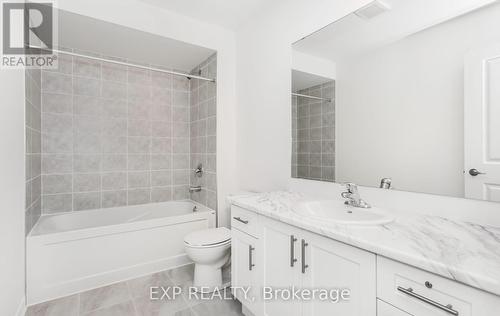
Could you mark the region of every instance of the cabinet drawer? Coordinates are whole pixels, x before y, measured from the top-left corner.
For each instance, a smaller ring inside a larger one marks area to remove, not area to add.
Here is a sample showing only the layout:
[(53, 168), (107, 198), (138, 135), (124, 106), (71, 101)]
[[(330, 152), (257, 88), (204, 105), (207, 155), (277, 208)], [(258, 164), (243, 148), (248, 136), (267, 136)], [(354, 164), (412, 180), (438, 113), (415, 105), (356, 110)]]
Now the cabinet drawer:
[(411, 316), (411, 315), (387, 303), (381, 300), (377, 300), (377, 316)]
[(377, 296), (381, 299), (412, 315), (419, 316), (454, 316), (474, 316), (493, 315), (495, 310), (500, 309), (500, 297), (482, 291), (433, 274), (401, 263), (378, 256), (377, 259)]
[(231, 210), (231, 227), (239, 230), (255, 237), (257, 237), (257, 228), (258, 214), (246, 210), (240, 207), (232, 205)]

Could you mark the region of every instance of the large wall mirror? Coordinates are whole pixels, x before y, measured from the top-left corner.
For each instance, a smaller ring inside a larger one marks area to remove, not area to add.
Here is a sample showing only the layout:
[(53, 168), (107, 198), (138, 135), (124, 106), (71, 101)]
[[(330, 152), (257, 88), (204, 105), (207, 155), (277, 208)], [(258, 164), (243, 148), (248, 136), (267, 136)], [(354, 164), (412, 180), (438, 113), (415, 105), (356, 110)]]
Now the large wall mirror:
[(292, 177), (334, 182), (353, 182), (361, 185), (500, 202), (500, 1), (384, 0), (372, 3), (293, 44), (292, 97)]

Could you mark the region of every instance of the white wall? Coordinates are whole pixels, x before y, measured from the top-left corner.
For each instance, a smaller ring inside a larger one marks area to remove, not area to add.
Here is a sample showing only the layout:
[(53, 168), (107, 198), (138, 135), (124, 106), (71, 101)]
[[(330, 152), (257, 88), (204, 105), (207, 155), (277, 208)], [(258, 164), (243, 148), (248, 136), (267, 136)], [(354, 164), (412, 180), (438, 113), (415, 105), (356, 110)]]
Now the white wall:
[(282, 189), (286, 187), (290, 177), (291, 163), (291, 113), (290, 106), (292, 54), (291, 44), (305, 36), (370, 2), (369, 0), (315, 0), (313, 6), (310, 1), (290, 0), (264, 12), (237, 32), (237, 42), (238, 56), (237, 67), (238, 119), (238, 176), (241, 189), (250, 190), (265, 190)]
[(24, 302), (25, 290), (25, 164), (24, 83), (24, 69), (14, 70), (0, 69), (1, 104), (0, 109), (0, 147), (2, 151), (0, 155), (0, 275), (0, 315), (10, 316), (15, 315)]
[[(331, 198), (339, 198), (340, 185), (304, 180), (292, 180), (290, 176), (291, 164), (291, 115), (290, 106), (292, 55), (291, 44), (309, 34), (335, 21), (369, 2), (361, 0), (327, 0), (315, 1), (313, 5), (308, 1), (291, 0), (280, 6), (264, 13), (240, 30), (237, 34), (237, 68), (238, 124), (237, 128), (238, 146), (238, 176), (240, 188), (244, 190), (254, 190), (259, 191), (288, 189), (313, 192), (318, 189)], [(431, 195), (368, 189), (362, 189), (362, 192), (371, 192), (369, 197), (375, 200), (374, 204), (384, 201), (388, 202), (393, 208), (403, 208), (409, 211), (420, 209), (425, 209), (434, 214), (439, 210), (446, 210), (447, 215), (458, 211), (473, 218), (475, 213), (485, 218), (484, 213), (491, 214), (499, 210), (498, 204)]]
[(329, 60), (310, 55), (294, 50), (292, 53), (292, 69), (315, 75), (322, 77), (329, 78), (333, 79), (336, 78), (336, 64)]
[(235, 109), (236, 99), (235, 90), (236, 62), (234, 33), (223, 28), (202, 22), (134, 0), (66, 0), (58, 2), (59, 8), (65, 10), (159, 35), (216, 50), (218, 55), (217, 110), (217, 168), (219, 223), (225, 226), (229, 223), (225, 197), (236, 189), (236, 179), (235, 175), (236, 163), (234, 159), (235, 153)]
[(337, 182), (351, 181), (364, 185), (377, 186), (381, 178), (392, 177), (395, 188), (408, 191), (430, 193), (460, 197), (464, 197), (464, 127), (464, 85), (464, 58), (467, 51), (500, 42), (500, 4), (478, 11), (426, 30), (375, 51), (369, 51), (350, 60), (338, 61), (337, 100)]

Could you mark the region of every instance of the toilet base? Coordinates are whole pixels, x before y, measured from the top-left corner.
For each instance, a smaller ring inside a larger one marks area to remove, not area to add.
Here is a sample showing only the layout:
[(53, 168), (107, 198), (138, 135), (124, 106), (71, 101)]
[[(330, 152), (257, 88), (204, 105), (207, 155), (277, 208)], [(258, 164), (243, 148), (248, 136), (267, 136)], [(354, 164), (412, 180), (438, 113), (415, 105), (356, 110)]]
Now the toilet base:
[(222, 278), (222, 269), (209, 265), (195, 264), (194, 273), (194, 278), (193, 285), (197, 290), (197, 292), (204, 293), (211, 293), (218, 289), (223, 289)]

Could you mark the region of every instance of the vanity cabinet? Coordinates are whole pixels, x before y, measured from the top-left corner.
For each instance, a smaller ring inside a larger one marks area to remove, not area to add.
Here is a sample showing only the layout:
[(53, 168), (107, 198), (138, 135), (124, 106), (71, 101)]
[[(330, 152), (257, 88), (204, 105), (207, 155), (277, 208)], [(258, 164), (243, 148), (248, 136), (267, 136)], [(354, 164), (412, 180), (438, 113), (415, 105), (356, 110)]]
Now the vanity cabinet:
[(428, 272), (383, 257), (377, 256), (377, 294), (380, 299), (412, 315), (439, 316), (447, 315), (454, 316), (471, 316), (498, 315), (500, 308), (500, 297), (494, 295)]
[(302, 271), (302, 287), (312, 289), (349, 289), (349, 300), (333, 304), (329, 302), (313, 301), (303, 304), (303, 311), (302, 315), (307, 316), (339, 315), (354, 316), (376, 316), (376, 255), (313, 233), (305, 232), (300, 236), (302, 245), (305, 241), (305, 247), (301, 246), (301, 251), (304, 255), (302, 260), (307, 267)]
[(265, 316), (280, 316), (284, 315), (295, 316), (319, 316), (326, 315), (365, 316), (376, 315), (376, 274), (375, 255), (361, 250), (274, 220), (262, 217), (261, 229), (263, 270), (263, 286), (274, 289), (285, 289), (293, 287), (300, 289), (319, 289), (330, 290), (338, 296), (343, 289), (350, 291), (344, 293), (347, 300), (334, 303), (329, 300), (288, 300), (278, 299), (266, 300), (263, 305)]
[[(325, 315), (360, 316), (474, 316), (497, 315), (500, 308), (500, 297), (411, 266), (363, 250), (244, 209), (233, 206), (231, 215), (233, 236), (232, 247), (232, 268), (233, 286), (251, 286), (251, 296), (256, 300), (248, 300), (236, 292), (235, 295), (254, 316), (321, 316)], [(350, 299), (336, 303), (318, 300), (300, 300), (264, 299), (263, 289), (292, 289), (350, 289)]]
[[(232, 265), (231, 269), (232, 277), (233, 295), (249, 310), (256, 315), (259, 313), (258, 306), (258, 299), (260, 295), (259, 291), (260, 283), (258, 285), (260, 264), (261, 262), (258, 257), (260, 254), (258, 250), (257, 239), (247, 234), (236, 229), (232, 229)], [(248, 288), (249, 292), (247, 293), (241, 288)]]
[(377, 316), (413, 316), (381, 300), (377, 300)]
[[(285, 289), (294, 286), (299, 287), (301, 279), (297, 248), (297, 244), (299, 241), (300, 229), (275, 221), (263, 219), (261, 228), (263, 260), (263, 271), (262, 280), (263, 286), (271, 287), (276, 289), (281, 288)], [(279, 316), (283, 315), (294, 316), (301, 316), (301, 306), (300, 302), (294, 301), (286, 301), (278, 299), (276, 300), (267, 300), (263, 305), (264, 315), (269, 316)]]

